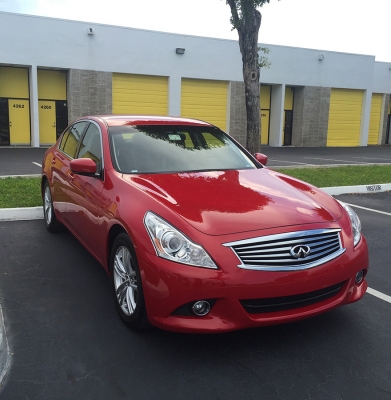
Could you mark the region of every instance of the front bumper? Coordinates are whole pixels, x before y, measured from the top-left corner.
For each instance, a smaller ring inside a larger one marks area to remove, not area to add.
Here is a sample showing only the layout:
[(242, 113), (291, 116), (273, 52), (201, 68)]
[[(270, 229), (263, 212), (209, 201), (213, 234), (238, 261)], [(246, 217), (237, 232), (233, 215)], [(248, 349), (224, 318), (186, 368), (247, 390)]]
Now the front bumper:
[[(355, 281), (356, 273), (363, 270), (366, 275), (368, 268), (368, 253), (366, 241), (363, 236), (358, 245), (330, 262), (308, 270), (281, 272), (244, 270), (237, 267), (237, 258), (230, 249), (219, 249), (216, 260), (220, 266), (225, 263), (224, 268), (213, 270), (188, 266), (168, 261), (144, 251), (138, 255), (148, 316), (151, 324), (163, 329), (180, 332), (215, 333), (290, 322), (317, 315), (340, 306), (357, 301), (363, 297), (367, 288), (365, 279), (357, 285)], [(279, 311), (256, 313), (247, 312), (241, 302), (242, 300), (257, 299), (273, 299), (288, 296), (295, 296), (328, 288), (341, 282), (341, 288), (332, 296), (308, 305), (304, 304), (296, 307)], [(215, 300), (210, 312), (202, 317), (191, 315), (176, 315), (175, 310), (189, 303), (207, 299)]]

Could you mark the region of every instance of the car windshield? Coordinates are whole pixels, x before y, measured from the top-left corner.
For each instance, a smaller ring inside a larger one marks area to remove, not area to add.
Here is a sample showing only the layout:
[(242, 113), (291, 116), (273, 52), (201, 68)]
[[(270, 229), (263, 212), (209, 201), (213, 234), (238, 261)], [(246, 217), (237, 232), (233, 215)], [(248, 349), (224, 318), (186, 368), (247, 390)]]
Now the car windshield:
[(139, 125), (137, 126), (119, 126), (110, 128), (110, 144), (114, 167), (122, 173), (157, 173), (223, 170), (254, 169), (259, 167), (223, 132), (215, 127), (164, 125)]

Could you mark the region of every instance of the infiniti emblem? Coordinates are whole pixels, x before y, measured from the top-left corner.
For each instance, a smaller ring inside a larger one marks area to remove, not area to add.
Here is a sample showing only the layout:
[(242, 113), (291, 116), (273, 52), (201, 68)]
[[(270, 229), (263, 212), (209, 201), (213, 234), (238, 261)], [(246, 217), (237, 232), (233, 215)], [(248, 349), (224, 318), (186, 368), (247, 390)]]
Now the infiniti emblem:
[(309, 246), (303, 245), (297, 245), (293, 247), (292, 247), (290, 251), (290, 253), (293, 257), (297, 259), (306, 257), (310, 254), (311, 250)]

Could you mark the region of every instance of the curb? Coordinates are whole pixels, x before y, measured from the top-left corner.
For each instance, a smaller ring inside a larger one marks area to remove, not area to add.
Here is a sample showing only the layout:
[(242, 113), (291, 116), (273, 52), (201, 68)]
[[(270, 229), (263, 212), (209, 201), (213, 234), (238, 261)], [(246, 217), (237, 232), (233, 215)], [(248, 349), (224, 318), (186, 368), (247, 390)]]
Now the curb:
[(7, 221), (24, 220), (28, 220), (43, 219), (43, 210), (42, 205), (38, 207), (16, 208), (10, 208), (0, 209), (0, 221)]
[(6, 334), (3, 319), (2, 308), (0, 304), (0, 392), (3, 385), (3, 381), (10, 367), (11, 362), (10, 357), (10, 353), (8, 344), (8, 340)]
[(347, 186), (333, 187), (319, 188), (330, 195), (353, 194), (365, 194), (381, 192), (391, 191), (391, 182), (386, 184), (361, 185), (353, 186)]

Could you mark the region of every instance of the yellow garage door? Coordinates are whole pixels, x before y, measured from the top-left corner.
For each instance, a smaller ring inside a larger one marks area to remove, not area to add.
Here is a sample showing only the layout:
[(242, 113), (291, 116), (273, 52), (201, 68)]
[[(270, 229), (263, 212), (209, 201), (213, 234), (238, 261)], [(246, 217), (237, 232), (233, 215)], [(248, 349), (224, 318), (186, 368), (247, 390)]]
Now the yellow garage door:
[(227, 103), (228, 83), (224, 81), (201, 80), (195, 79), (182, 79), (181, 96), (181, 114), (183, 117), (194, 118), (206, 121), (217, 126), (223, 130), (226, 130), (227, 108)]
[(168, 77), (127, 74), (113, 73), (112, 82), (112, 86), (113, 114), (143, 114), (168, 115)]
[(368, 137), (368, 145), (377, 145), (379, 142), (379, 137), (381, 125), (382, 100), (382, 94), (373, 94), (372, 97), (371, 107), (370, 120), (369, 130)]
[(269, 134), (270, 112), (270, 108), (271, 90), (271, 86), (261, 86), (260, 93), (261, 120), (261, 145), (267, 145), (269, 140)]
[[(2, 142), (7, 144), (16, 145), (30, 145), (30, 120), (29, 97), (28, 69), (24, 68), (4, 67), (0, 67), (0, 98), (3, 98), (3, 103), (1, 119), (6, 122), (2, 126)], [(8, 101), (8, 108), (6, 105)]]
[(359, 146), (361, 123), (361, 119), (363, 96), (363, 91), (359, 90), (335, 89), (331, 89), (327, 141), (327, 146)]

